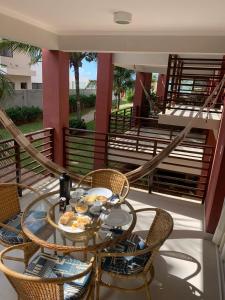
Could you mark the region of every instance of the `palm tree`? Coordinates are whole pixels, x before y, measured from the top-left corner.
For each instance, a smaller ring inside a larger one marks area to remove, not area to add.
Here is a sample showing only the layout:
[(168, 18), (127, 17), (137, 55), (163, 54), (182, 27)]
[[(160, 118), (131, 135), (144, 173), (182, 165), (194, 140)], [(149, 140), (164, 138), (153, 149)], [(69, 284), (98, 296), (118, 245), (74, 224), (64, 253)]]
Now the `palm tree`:
[(77, 117), (79, 121), (81, 118), (81, 108), (80, 97), (79, 78), (79, 68), (82, 67), (82, 62), (84, 59), (89, 62), (96, 60), (96, 53), (82, 52), (76, 52), (70, 54), (70, 66), (73, 68), (74, 72), (75, 81), (76, 87), (76, 94), (77, 112)]
[(0, 100), (2, 100), (5, 96), (10, 95), (12, 94), (14, 90), (12, 84), (12, 83), (6, 75), (6, 74), (1, 68), (0, 70)]
[(133, 76), (135, 72), (131, 70), (126, 69), (121, 67), (115, 66), (114, 69), (114, 85), (113, 83), (114, 94), (117, 98), (117, 109), (119, 109), (121, 97), (121, 93), (126, 91), (128, 88), (132, 88), (134, 85), (134, 81)]
[[(72, 67), (74, 71), (76, 88), (77, 112), (77, 117), (80, 121), (81, 117), (81, 108), (80, 99), (79, 78), (79, 67), (82, 67), (82, 63), (83, 59), (88, 60), (86, 61), (90, 62), (96, 59), (96, 53), (82, 52), (75, 52), (70, 54), (70, 67)], [(15, 41), (11, 41), (6, 39), (2, 39), (1, 41), (0, 39), (0, 51), (5, 49), (8, 50), (15, 51), (19, 53), (28, 54), (31, 58), (31, 64), (34, 64), (41, 60), (42, 54), (42, 49), (38, 47), (23, 43)]]

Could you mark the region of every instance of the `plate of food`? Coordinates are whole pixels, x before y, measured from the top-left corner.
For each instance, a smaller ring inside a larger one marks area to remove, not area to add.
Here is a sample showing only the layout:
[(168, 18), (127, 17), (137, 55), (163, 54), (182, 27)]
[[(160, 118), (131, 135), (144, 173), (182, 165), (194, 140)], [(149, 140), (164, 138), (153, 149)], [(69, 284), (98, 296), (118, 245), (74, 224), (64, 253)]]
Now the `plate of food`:
[(80, 215), (75, 213), (71, 211), (67, 212), (65, 212), (60, 218), (58, 224), (59, 228), (64, 231), (70, 233), (79, 233), (84, 231), (85, 230), (85, 226), (90, 224), (92, 220), (89, 216), (84, 215)]
[(110, 213), (104, 222), (106, 225), (114, 227), (119, 226), (123, 226), (129, 224), (131, 221), (132, 217), (128, 212), (121, 209), (112, 209)]
[(112, 197), (113, 194), (112, 191), (106, 188), (93, 188), (89, 190), (88, 190), (87, 194), (84, 198), (88, 205), (92, 205), (96, 202), (94, 201), (99, 201), (103, 204), (105, 204), (108, 200), (108, 199)]

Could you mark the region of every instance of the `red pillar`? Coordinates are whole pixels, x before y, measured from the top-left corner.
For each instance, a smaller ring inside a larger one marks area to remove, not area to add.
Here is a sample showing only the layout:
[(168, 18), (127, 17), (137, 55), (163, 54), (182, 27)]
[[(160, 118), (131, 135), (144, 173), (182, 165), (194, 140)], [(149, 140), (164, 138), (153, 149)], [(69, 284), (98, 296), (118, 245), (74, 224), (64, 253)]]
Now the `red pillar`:
[(225, 110), (223, 110), (217, 142), (212, 168), (209, 181), (206, 199), (205, 206), (205, 217), (206, 231), (212, 234), (215, 230), (219, 220), (225, 196), (225, 137)]
[(151, 82), (152, 74), (150, 73), (146, 73), (138, 72), (136, 73), (135, 90), (134, 99), (133, 103), (134, 113), (134, 117), (140, 117), (142, 114), (144, 94), (144, 91), (142, 86), (141, 83), (142, 82), (146, 90), (149, 92), (149, 91), (151, 87)]
[(157, 91), (156, 93), (160, 100), (160, 102), (164, 100), (165, 92), (166, 79), (166, 75), (164, 74), (159, 74), (158, 78), (157, 87)]
[(144, 83), (144, 73), (138, 72), (136, 73), (135, 90), (133, 104), (134, 114), (134, 118), (135, 116), (139, 117), (141, 112), (141, 107), (142, 101), (144, 94), (143, 88), (142, 88), (140, 80), (141, 81)]
[(51, 127), (55, 129), (54, 134), (54, 161), (63, 167), (64, 158), (63, 160), (63, 127), (68, 126), (69, 114), (69, 57), (68, 53), (57, 51), (42, 49), (42, 64), (43, 86), (43, 123), (44, 127)]
[(96, 103), (96, 112), (95, 116), (96, 128), (95, 152), (94, 159), (94, 167), (95, 169), (99, 168), (104, 167), (107, 162), (107, 138), (106, 134), (108, 133), (109, 129), (110, 116), (112, 104), (113, 77), (113, 73), (112, 54), (108, 53), (99, 53), (98, 56), (97, 84)]

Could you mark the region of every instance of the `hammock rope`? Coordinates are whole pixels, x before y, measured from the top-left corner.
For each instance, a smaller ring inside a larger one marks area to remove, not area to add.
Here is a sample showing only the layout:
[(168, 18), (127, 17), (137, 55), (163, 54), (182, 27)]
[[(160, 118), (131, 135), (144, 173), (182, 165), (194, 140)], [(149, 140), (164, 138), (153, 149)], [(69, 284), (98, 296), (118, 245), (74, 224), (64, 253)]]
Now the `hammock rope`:
[[(156, 167), (176, 148), (187, 135), (193, 126), (194, 120), (199, 117), (206, 107), (214, 106), (224, 86), (225, 82), (225, 74), (222, 79), (214, 89), (211, 95), (207, 97), (207, 98), (204, 104), (199, 110), (193, 119), (190, 120), (186, 126), (171, 142), (168, 146), (150, 160), (145, 163), (139, 167), (125, 174), (132, 183), (143, 177), (153, 172)], [(44, 156), (41, 152), (38, 151), (24, 135), (16, 126), (11, 119), (10, 119), (2, 108), (0, 108), (0, 121), (3, 125), (7, 131), (9, 131), (18, 144), (33, 158), (37, 161), (44, 167), (49, 170), (52, 174), (59, 177), (64, 171), (70, 176), (73, 181), (77, 182), (82, 179), (82, 175), (75, 174), (64, 168), (60, 166)], [(145, 93), (147, 92), (144, 87)]]

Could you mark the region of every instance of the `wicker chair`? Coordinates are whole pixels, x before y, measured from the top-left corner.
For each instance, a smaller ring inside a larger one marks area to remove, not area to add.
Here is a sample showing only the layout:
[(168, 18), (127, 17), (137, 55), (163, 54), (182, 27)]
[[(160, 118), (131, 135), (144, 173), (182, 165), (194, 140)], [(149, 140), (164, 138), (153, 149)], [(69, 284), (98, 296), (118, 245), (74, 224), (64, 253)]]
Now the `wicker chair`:
[[(3, 250), (0, 254), (0, 269), (5, 275), (16, 291), (18, 295), (18, 299), (25, 300), (62, 300), (89, 299), (93, 299), (94, 292), (93, 281), (94, 258), (91, 258), (87, 264), (69, 256), (62, 256), (52, 255), (41, 252), (34, 257), (25, 269), (23, 273), (19, 273), (6, 265), (6, 261), (8, 258), (7, 253), (20, 250), (24, 251), (31, 246), (29, 242), (24, 244), (16, 245)], [(71, 273), (65, 273), (69, 270), (70, 272), (72, 268), (73, 274), (72, 276)]]
[[(145, 240), (144, 240), (134, 233), (125, 241), (123, 241), (118, 245), (112, 249), (106, 249), (98, 254), (98, 270), (96, 288), (96, 295), (99, 300), (99, 289), (101, 285), (109, 288), (114, 288), (123, 291), (130, 292), (145, 289), (146, 293), (147, 299), (151, 299), (149, 285), (152, 281), (154, 277), (154, 273), (153, 260), (159, 249), (171, 233), (173, 229), (173, 220), (170, 214), (163, 210), (158, 208), (146, 208), (144, 209), (135, 210), (135, 213), (148, 211), (155, 212), (156, 214)], [(103, 278), (104, 273), (115, 279), (123, 279), (126, 281), (129, 279), (142, 279), (140, 285), (132, 288), (126, 288), (118, 285), (114, 285), (109, 282), (106, 282)]]
[(100, 169), (98, 170), (92, 171), (85, 175), (80, 182), (79, 182), (77, 187), (79, 187), (84, 184), (90, 184), (92, 188), (97, 187), (102, 187), (110, 189), (115, 194), (117, 194), (124, 199), (125, 199), (129, 191), (129, 182), (126, 176), (120, 172), (116, 170), (110, 169)]
[[(18, 188), (24, 188), (29, 190), (38, 195), (41, 194), (33, 188), (22, 184), (10, 183), (0, 183), (0, 242), (3, 246), (7, 247), (29, 241), (23, 232), (22, 232), (20, 223), (20, 219), (21, 211), (18, 193)], [(24, 259), (20, 259), (26, 264), (31, 256), (38, 250), (39, 246), (33, 243), (28, 247), (24, 253)]]

